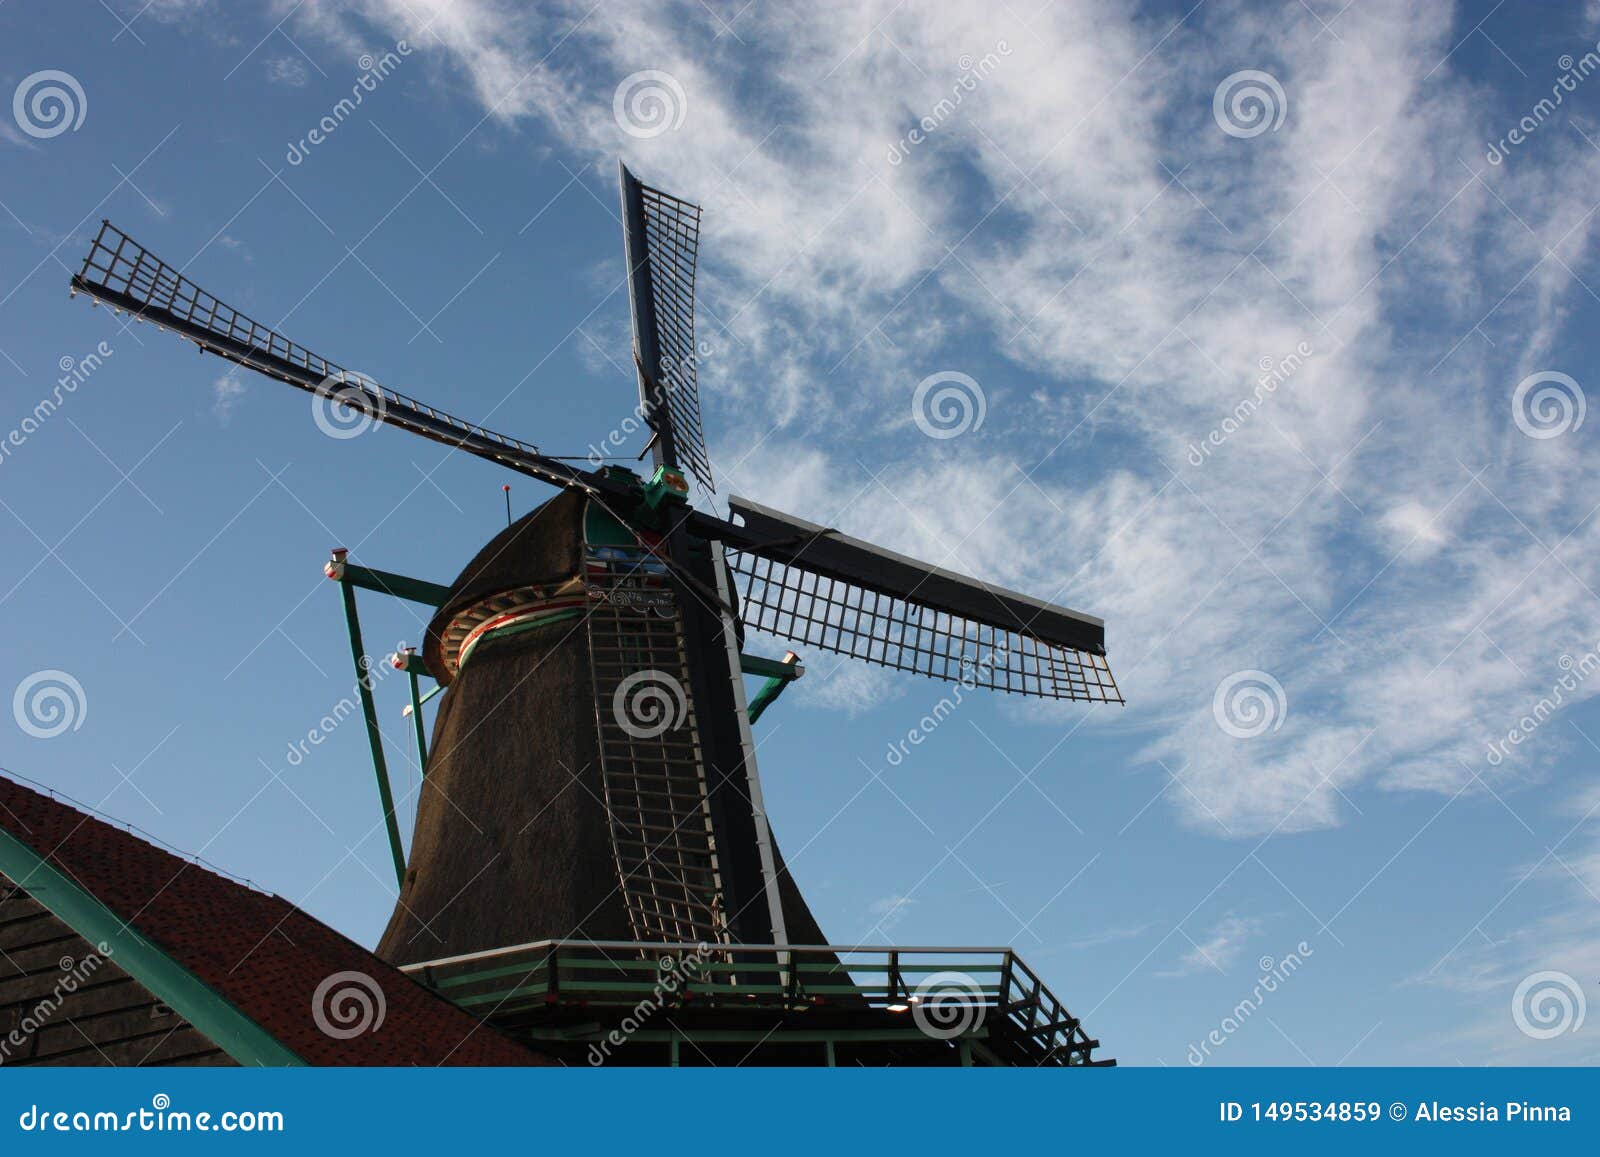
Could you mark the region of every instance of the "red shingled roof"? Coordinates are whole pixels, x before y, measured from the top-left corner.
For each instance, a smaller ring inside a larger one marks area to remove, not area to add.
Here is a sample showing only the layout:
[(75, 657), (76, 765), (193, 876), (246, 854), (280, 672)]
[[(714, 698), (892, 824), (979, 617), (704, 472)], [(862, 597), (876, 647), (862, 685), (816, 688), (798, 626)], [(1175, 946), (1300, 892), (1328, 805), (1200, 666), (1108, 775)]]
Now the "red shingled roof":
[[(0, 775), (0, 826), (23, 842), (306, 1062), (317, 1065), (526, 1065), (551, 1063), (466, 1014), (346, 937), (277, 896), (258, 892), (156, 847), (131, 834)], [(327, 977), (350, 970), (372, 977), (383, 993), (387, 1012), (379, 1028), (347, 1039), (334, 1039), (319, 1029), (312, 1015), (314, 991)]]

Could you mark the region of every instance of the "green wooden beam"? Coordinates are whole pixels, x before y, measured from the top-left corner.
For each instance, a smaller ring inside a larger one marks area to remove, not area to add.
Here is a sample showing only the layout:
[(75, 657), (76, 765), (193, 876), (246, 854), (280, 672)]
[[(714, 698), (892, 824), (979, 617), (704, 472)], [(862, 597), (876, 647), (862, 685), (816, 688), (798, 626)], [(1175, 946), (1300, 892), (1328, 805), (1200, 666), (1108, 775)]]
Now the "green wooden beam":
[(404, 887), (405, 861), (395, 810), (393, 795), (385, 759), (371, 684), (370, 661), (365, 655), (361, 637), (353, 584), (349, 574), (351, 568), (347, 565), (340, 586), (363, 713), (398, 885)]
[(356, 586), (400, 598), (433, 606), (441, 606), (449, 599), (450, 587), (346, 562), (342, 565), (344, 580)]
[(786, 660), (777, 660), (740, 653), (740, 670), (746, 674), (778, 678), (786, 682), (799, 678), (804, 672), (804, 668), (796, 659)]
[(740, 661), (742, 673), (767, 676), (766, 681), (750, 699), (747, 708), (750, 723), (754, 724), (787, 688), (789, 684), (802, 675), (805, 670), (791, 650), (782, 661), (741, 654)]
[(221, 995), (150, 941), (26, 844), (9, 833), (0, 830), (0, 871), (92, 945), (102, 946), (116, 964), (242, 1066), (298, 1066), (306, 1063)]
[[(420, 694), (417, 671), (408, 664), (407, 669), (409, 685), (411, 711), (415, 732), (420, 773), (425, 776), (428, 755), (426, 731), (422, 715), (422, 699)], [(416, 659), (414, 652), (409, 658)]]

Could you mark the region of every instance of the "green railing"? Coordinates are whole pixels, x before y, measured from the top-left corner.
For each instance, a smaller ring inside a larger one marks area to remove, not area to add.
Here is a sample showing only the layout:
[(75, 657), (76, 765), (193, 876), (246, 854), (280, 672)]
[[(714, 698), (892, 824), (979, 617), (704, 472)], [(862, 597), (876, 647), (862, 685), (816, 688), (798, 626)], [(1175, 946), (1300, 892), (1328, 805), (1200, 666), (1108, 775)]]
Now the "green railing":
[(900, 1018), (932, 1040), (979, 1039), (1011, 1044), (1037, 1064), (1092, 1064), (1091, 1051), (1099, 1045), (1010, 948), (702, 945), (552, 940), (410, 965), (404, 970), (464, 1009), (493, 1024), (519, 1021), (577, 1006), (596, 1017), (651, 1008), (799, 1013), (813, 1009), (853, 1012), (880, 1024)]

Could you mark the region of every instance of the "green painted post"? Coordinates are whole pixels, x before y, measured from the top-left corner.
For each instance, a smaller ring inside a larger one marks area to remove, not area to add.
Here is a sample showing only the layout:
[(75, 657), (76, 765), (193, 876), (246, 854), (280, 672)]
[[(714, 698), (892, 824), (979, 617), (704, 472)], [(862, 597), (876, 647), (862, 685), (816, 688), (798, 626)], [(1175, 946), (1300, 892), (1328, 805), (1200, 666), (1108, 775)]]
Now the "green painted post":
[(340, 585), (366, 727), (398, 885), (404, 887), (405, 861), (395, 811), (393, 796), (382, 747), (382, 742), (371, 685), (371, 678), (361, 638), (353, 586), (347, 578), (339, 578)]
[(425, 777), (427, 757), (427, 744), (424, 724), (421, 712), (422, 701), (419, 691), (419, 680), (416, 672), (408, 666), (407, 670), (411, 702), (411, 710), (416, 737), (420, 773)]

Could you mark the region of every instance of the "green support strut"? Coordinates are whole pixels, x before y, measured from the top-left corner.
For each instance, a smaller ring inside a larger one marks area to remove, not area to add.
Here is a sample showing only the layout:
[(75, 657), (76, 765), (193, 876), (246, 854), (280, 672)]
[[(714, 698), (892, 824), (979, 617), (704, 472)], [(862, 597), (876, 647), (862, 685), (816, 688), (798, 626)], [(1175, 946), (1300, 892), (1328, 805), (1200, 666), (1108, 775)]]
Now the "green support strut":
[[(367, 666), (360, 630), (353, 585), (341, 574), (338, 579), (340, 585), (363, 712), (398, 885), (404, 885), (405, 863), (391, 786), (382, 747), (382, 742), (372, 690), (370, 672)], [(413, 676), (413, 693), (415, 697), (415, 680)]]
[(427, 745), (425, 728), (421, 711), (422, 699), (420, 692), (418, 674), (415, 666), (409, 663), (406, 668), (409, 684), (411, 712), (414, 726), (417, 746), (419, 770), (425, 777), (427, 757)]
[(753, 725), (792, 682), (803, 674), (804, 669), (794, 652), (787, 652), (782, 662), (746, 655), (741, 655), (741, 668), (744, 673), (768, 676), (767, 681), (750, 699), (747, 709), (749, 720)]

